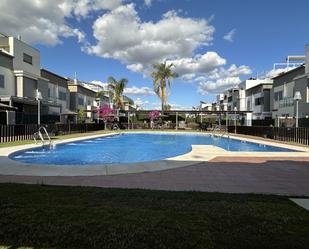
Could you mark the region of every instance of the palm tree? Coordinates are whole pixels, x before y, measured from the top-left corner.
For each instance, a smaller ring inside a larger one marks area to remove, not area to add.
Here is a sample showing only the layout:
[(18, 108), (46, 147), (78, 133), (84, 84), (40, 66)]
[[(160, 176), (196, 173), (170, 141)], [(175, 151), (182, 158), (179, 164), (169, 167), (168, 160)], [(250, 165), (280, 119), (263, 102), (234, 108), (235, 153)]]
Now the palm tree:
[(165, 61), (164, 63), (158, 63), (153, 65), (154, 70), (156, 71), (152, 72), (151, 76), (153, 79), (153, 85), (155, 93), (156, 93), (161, 100), (162, 106), (162, 111), (165, 111), (164, 110), (167, 105), (168, 94), (167, 93), (167, 85), (170, 89), (171, 81), (172, 79), (178, 77), (178, 75), (170, 69), (175, 65), (171, 64), (167, 65)]
[(109, 85), (108, 85), (111, 90), (113, 102), (117, 109), (124, 109), (124, 105), (123, 92), (128, 82), (128, 80), (124, 78), (123, 78), (118, 81), (114, 78), (113, 77), (109, 77), (108, 80)]

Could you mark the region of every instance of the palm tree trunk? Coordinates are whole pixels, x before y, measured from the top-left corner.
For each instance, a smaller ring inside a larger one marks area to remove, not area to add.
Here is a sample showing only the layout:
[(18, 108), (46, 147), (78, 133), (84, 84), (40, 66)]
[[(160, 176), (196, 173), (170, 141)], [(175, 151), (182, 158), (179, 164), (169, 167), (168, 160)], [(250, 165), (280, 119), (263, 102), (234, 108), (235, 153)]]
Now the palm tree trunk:
[(162, 100), (162, 110), (163, 112), (166, 105), (166, 88), (162, 87), (161, 86), (162, 97), (161, 102)]

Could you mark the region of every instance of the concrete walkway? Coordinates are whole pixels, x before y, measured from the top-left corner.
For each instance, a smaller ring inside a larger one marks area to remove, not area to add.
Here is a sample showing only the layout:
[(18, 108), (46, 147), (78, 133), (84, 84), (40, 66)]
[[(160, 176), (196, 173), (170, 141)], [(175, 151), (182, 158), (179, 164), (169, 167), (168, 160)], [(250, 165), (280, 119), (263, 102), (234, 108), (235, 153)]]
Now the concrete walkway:
[(0, 183), (9, 182), (39, 184), (64, 185), (93, 186), (112, 188), (138, 188), (160, 190), (171, 190), (180, 191), (185, 190), (236, 193), (255, 193), (276, 194), (294, 196), (309, 196), (309, 159), (307, 158), (272, 158), (267, 157), (263, 158), (243, 157), (239, 158), (231, 157), (218, 157), (207, 162), (202, 162), (190, 166), (160, 171), (143, 173), (115, 175), (81, 176), (20, 176), (0, 175)]

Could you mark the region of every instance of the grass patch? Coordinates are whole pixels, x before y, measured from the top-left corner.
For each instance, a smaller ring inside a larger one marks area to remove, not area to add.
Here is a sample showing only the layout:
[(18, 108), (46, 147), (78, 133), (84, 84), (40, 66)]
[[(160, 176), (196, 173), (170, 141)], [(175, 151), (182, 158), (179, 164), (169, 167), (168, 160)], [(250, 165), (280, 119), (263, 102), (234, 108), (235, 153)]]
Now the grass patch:
[(0, 184), (0, 247), (9, 248), (27, 247), (34, 248), (113, 248), (117, 249), (130, 248), (186, 248), (190, 249), (195, 248), (227, 248), (232, 249), (249, 248), (309, 248), (309, 212), (297, 206), (285, 197), (257, 195), (246, 195), (188, 192), (179, 192), (109, 189), (82, 187), (69, 187), (11, 184)]
[(24, 140), (20, 141), (8, 142), (0, 143), (0, 148), (10, 147), (15, 146), (22, 145), (31, 144), (35, 142), (32, 140)]

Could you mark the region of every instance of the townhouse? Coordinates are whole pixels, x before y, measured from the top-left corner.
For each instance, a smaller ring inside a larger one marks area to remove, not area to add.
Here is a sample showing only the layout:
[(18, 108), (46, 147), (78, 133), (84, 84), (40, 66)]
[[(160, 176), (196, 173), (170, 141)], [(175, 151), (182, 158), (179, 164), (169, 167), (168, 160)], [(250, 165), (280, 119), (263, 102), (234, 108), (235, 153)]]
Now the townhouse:
[[(247, 125), (269, 125), (274, 124), (277, 126), (295, 126), (297, 113), (296, 103), (298, 102), (298, 108), (299, 126), (309, 126), (309, 45), (306, 45), (305, 50), (305, 57), (301, 56), (297, 56), (297, 58), (305, 58), (305, 64), (288, 71), (284, 72), (273, 78), (257, 79), (251, 78), (242, 82), (236, 87), (227, 90), (223, 93), (217, 95), (217, 99), (215, 103), (213, 103), (212, 109), (215, 110), (231, 111), (235, 110), (244, 111), (248, 111), (245, 123)], [(301, 96), (301, 100), (295, 100), (295, 93), (298, 92)], [(287, 67), (290, 65), (287, 62)]]
[(219, 94), (218, 94), (216, 98), (216, 102), (217, 104), (216, 109), (218, 109), (222, 111), (227, 111), (227, 95), (223, 93)]
[(60, 106), (47, 100), (47, 95), (40, 96), (40, 92), (45, 93), (47, 81), (41, 76), (40, 63), (40, 52), (17, 38), (0, 35), (0, 54), (1, 58), (0, 69), (0, 103), (16, 107), (16, 112), (12, 115), (8, 115), (6, 120), (2, 123), (11, 124), (15, 124), (36, 123), (38, 118), (37, 111), (38, 113), (38, 97), (42, 97), (40, 108), (41, 106), (41, 118), (42, 122), (46, 123), (59, 121), (59, 116), (55, 115), (52, 109)]
[[(38, 115), (40, 110), (40, 123), (52, 123), (59, 122), (64, 123), (73, 122), (77, 122), (77, 115), (80, 110), (85, 111), (85, 121), (90, 122), (96, 119), (95, 113), (97, 108), (106, 104), (111, 105), (109, 94), (101, 94), (97, 96), (97, 92), (106, 90), (101, 84), (91, 83), (66, 78), (46, 69), (41, 69), (40, 58), (40, 51), (28, 45), (19, 38), (11, 37), (0, 34), (0, 110), (1, 124), (22, 124), (39, 123)], [(131, 109), (132, 101), (127, 101), (126, 106)]]
[(95, 118), (94, 113), (95, 113), (97, 109), (96, 98), (96, 92), (85, 86), (85, 82), (79, 81), (75, 79), (72, 79), (68, 78), (68, 87), (70, 94), (70, 110), (71, 110), (77, 113), (81, 111), (85, 112), (86, 113), (84, 119), (85, 122), (90, 122), (94, 120)]
[(247, 111), (252, 112), (252, 115), (253, 125), (255, 120), (270, 120), (269, 124), (271, 124), (272, 117), (271, 108), (271, 91), (273, 84), (272, 80), (268, 79), (270, 80), (259, 80), (259, 83), (256, 85), (247, 89), (246, 92), (245, 96), (246, 108)]
[[(298, 101), (298, 114), (300, 126), (309, 126), (309, 58), (308, 51), (307, 53), (307, 59), (305, 64), (285, 73), (279, 75), (273, 79), (274, 83), (272, 91), (272, 117), (275, 121), (276, 126), (295, 126), (295, 118), (297, 115), (296, 101)], [(295, 99), (295, 92), (299, 92), (301, 96), (300, 100)], [(309, 48), (307, 44), (307, 51)]]
[(57, 106), (48, 108), (49, 113), (55, 115), (60, 116), (60, 123), (67, 123), (74, 120), (73, 116), (76, 115), (70, 109), (69, 102), (70, 104), (70, 93), (68, 87), (68, 83), (67, 79), (61, 76), (49, 71), (45, 69), (41, 69), (41, 77), (46, 80), (46, 84), (40, 89), (42, 96), (46, 96), (46, 99), (51, 103), (53, 103)]

